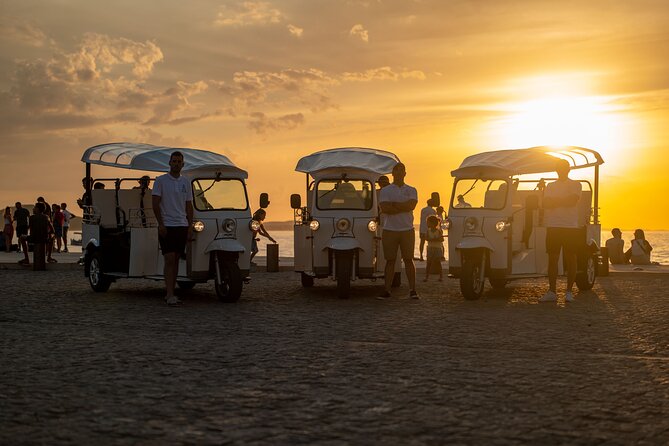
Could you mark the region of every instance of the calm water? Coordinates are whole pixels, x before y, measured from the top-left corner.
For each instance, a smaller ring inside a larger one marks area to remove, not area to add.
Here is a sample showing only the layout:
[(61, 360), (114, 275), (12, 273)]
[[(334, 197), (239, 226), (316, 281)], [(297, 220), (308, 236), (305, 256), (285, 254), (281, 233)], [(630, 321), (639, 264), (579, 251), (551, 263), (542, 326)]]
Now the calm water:
[[(669, 264), (669, 231), (645, 231), (647, 239), (653, 247), (651, 260), (659, 262), (662, 264)], [(293, 257), (293, 231), (276, 231), (269, 231), (272, 236), (279, 244), (279, 252), (281, 257)], [(623, 238), (625, 241), (625, 249), (629, 248), (631, 238), (633, 238), (633, 230), (623, 231)], [(259, 245), (260, 253), (257, 255), (262, 256), (266, 255), (266, 245), (268, 240), (262, 236)], [(611, 236), (609, 229), (602, 232), (602, 244)], [(415, 255), (418, 256), (418, 243), (416, 243)], [(448, 251), (446, 248), (446, 254), (448, 257)]]

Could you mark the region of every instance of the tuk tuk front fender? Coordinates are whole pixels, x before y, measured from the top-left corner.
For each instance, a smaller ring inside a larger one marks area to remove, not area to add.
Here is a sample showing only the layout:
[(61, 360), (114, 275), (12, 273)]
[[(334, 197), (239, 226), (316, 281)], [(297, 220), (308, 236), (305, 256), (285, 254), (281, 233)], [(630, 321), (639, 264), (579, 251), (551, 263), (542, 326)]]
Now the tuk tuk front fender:
[(247, 250), (240, 242), (234, 239), (216, 239), (209, 243), (205, 250), (206, 255), (207, 254), (213, 251), (218, 251), (237, 252), (243, 253)]
[(339, 237), (337, 238), (331, 238), (327, 243), (323, 250), (331, 249), (336, 250), (347, 250), (360, 249), (364, 251), (361, 246), (358, 240), (354, 238), (350, 237)]
[(482, 237), (468, 237), (463, 239), (456, 245), (456, 249), (464, 250), (469, 249), (485, 248), (491, 251), (494, 251), (492, 244), (486, 239)]

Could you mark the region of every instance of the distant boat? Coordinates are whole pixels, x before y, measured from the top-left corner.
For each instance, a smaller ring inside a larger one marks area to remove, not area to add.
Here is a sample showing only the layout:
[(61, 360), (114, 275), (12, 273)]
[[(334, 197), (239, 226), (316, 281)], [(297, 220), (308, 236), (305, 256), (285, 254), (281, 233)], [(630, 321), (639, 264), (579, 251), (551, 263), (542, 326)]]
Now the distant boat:
[(76, 231), (72, 233), (74, 234), (72, 235), (77, 236), (78, 234), (78, 238), (76, 238), (72, 237), (70, 240), (70, 245), (73, 246), (81, 246), (82, 244), (82, 235), (81, 231)]

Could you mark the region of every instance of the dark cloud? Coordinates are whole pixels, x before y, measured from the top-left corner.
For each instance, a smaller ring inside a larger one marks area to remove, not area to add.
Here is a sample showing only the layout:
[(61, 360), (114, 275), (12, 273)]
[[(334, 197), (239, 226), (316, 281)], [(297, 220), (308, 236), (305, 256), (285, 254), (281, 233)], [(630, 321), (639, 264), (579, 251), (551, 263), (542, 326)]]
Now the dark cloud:
[(289, 114), (277, 117), (278, 118), (271, 118), (260, 112), (254, 112), (249, 115), (252, 119), (247, 126), (256, 133), (263, 135), (271, 131), (278, 131), (291, 130), (297, 128), (305, 123), (305, 119), (302, 113)]

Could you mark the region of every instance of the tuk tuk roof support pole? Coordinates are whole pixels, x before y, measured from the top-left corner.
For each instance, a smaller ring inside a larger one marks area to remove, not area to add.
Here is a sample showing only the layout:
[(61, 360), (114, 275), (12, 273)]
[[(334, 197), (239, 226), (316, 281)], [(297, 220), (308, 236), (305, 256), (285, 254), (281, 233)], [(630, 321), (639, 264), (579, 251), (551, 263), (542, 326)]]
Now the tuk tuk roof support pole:
[(598, 195), (599, 191), (599, 167), (600, 166), (596, 165), (594, 175), (594, 185), (595, 189), (594, 200), (594, 224), (599, 224), (599, 199)]
[(92, 182), (91, 180), (90, 182), (91, 176), (91, 164), (86, 162), (85, 167), (85, 176), (87, 179), (85, 182), (85, 190), (89, 197), (91, 196)]

